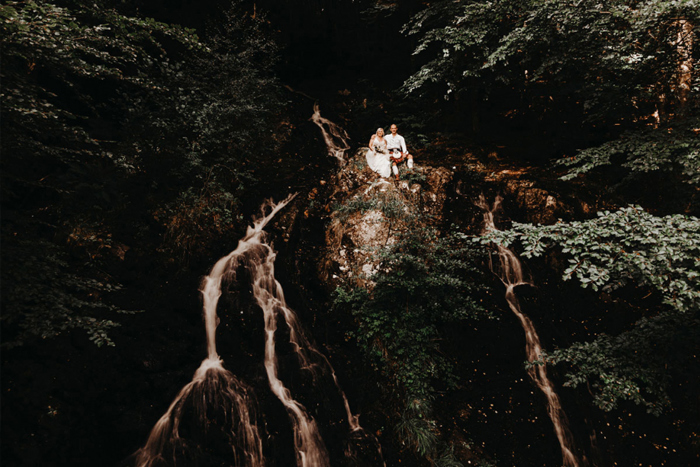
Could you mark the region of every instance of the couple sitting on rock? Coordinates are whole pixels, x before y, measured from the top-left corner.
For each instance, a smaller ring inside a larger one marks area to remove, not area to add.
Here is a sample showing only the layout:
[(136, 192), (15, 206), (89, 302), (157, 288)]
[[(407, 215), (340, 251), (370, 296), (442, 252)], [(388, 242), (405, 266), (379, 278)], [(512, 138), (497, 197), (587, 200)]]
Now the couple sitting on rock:
[(385, 136), (383, 128), (378, 128), (376, 132), (371, 138), (369, 144), (369, 150), (366, 155), (367, 161), (370, 168), (384, 177), (390, 177), (392, 170), (397, 181), (399, 178), (398, 164), (405, 160), (409, 169), (413, 169), (413, 159), (412, 155), (408, 153), (404, 138), (397, 133), (397, 124), (392, 124), (390, 128), (390, 134)]

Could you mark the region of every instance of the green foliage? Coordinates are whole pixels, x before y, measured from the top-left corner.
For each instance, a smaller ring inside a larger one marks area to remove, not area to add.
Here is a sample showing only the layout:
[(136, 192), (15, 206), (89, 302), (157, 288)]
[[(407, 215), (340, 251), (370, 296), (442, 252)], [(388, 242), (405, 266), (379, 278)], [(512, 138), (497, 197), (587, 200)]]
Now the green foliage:
[[(504, 1), (434, 2), (413, 18), (403, 31), (420, 37), (415, 54), (425, 52), (434, 58), (404, 83), (407, 93), (427, 89), (430, 83), (444, 83), (442, 92), (448, 94), (465, 92), (470, 82), (478, 81), (480, 87), (486, 89), (490, 80), (510, 85), (542, 87), (555, 85), (567, 93), (573, 93), (586, 110), (590, 118), (608, 117), (612, 114), (627, 114), (648, 98), (658, 102), (659, 86), (669, 86), (673, 80), (678, 80), (678, 55), (671, 40), (679, 33), (677, 20), (683, 18), (697, 25), (700, 18), (700, 10), (695, 0), (653, 0), (645, 1), (611, 0), (602, 1), (584, 0), (574, 3), (562, 0), (549, 1), (535, 0), (521, 1), (508, 0)], [(547, 103), (536, 100), (532, 103), (540, 106)]]
[[(493, 316), (483, 308), (480, 297), (483, 292), (483, 250), (475, 247), (468, 237), (452, 227), (446, 235), (441, 236), (412, 193), (386, 186), (386, 181), (379, 181), (334, 207), (332, 230), (340, 238), (345, 224), (351, 216), (372, 211), (380, 213), (376, 221), (388, 223), (390, 234), (383, 246), (364, 247), (366, 261), (374, 265), (368, 277), (360, 273), (362, 281), (348, 282), (335, 290), (333, 308), (351, 314), (356, 318), (357, 328), (347, 333), (349, 337), (356, 340), (365, 356), (384, 379), (383, 386), (393, 405), (395, 432), (401, 443), (437, 465), (461, 465), (451, 449), (441, 438), (433, 412), (432, 404), (436, 387), (456, 388), (457, 384), (451, 359), (442, 352), (439, 345), (444, 328), (452, 322)], [(412, 171), (402, 170), (402, 178), (413, 184), (426, 182), (426, 174), (422, 168), (417, 168)]]
[(543, 256), (550, 249), (557, 248), (569, 258), (562, 279), (577, 278), (582, 287), (611, 292), (633, 281), (639, 286), (649, 287), (661, 297), (666, 310), (641, 319), (630, 329), (617, 336), (599, 335), (590, 342), (577, 343), (544, 356), (540, 362), (567, 363), (573, 368), (566, 376), (568, 386), (587, 384), (594, 393), (594, 403), (604, 410), (613, 410), (623, 399), (645, 405), (650, 413), (658, 414), (670, 402), (666, 392), (670, 372), (683, 361), (684, 352), (692, 353), (700, 341), (697, 313), (700, 308), (700, 219), (679, 215), (656, 217), (637, 207), (627, 207), (614, 212), (600, 212), (597, 218), (581, 222), (559, 223), (547, 226), (516, 224), (508, 232), (492, 231), (479, 241), (486, 242), (492, 240), (506, 246), (515, 243), (523, 248), (523, 257)]
[(618, 160), (624, 161), (621, 165), (628, 168), (633, 172), (649, 172), (661, 170), (679, 174), (685, 182), (696, 185), (700, 183), (700, 141), (697, 132), (700, 127), (700, 118), (694, 117), (674, 128), (658, 129), (645, 128), (625, 133), (619, 139), (611, 141), (599, 146), (582, 150), (574, 157), (561, 159), (558, 164), (568, 167), (570, 171), (561, 179), (569, 180), (598, 167), (609, 165)]
[(418, 184), (420, 185), (426, 183), (426, 177), (423, 168), (419, 167), (415, 167), (414, 169), (407, 169), (402, 166), (400, 170), (400, 176), (402, 180), (404, 180), (411, 186), (414, 184)]
[(359, 193), (343, 203), (338, 203), (333, 206), (336, 222), (344, 223), (353, 213), (363, 213), (373, 210), (377, 210), (381, 212), (387, 220), (409, 222), (415, 221), (417, 217), (414, 207), (407, 204), (401, 193), (395, 190), (387, 190), (374, 193)]
[[(435, 467), (463, 467), (466, 465), (459, 461), (456, 454), (455, 454), (453, 445), (445, 446), (444, 448), (434, 462)], [(494, 467), (496, 465), (482, 459), (476, 459), (468, 462), (468, 465), (473, 465), (476, 467)], [(471, 442), (463, 442), (461, 445), (467, 449), (471, 449)]]
[(459, 461), (454, 453), (454, 448), (451, 446), (444, 449), (436, 460), (434, 465), (437, 467), (464, 467), (464, 464)]
[[(575, 2), (557, 0), (451, 1), (432, 2), (405, 26), (404, 33), (417, 36), (418, 44), (414, 53), (425, 58), (426, 63), (405, 82), (402, 89), (407, 94), (441, 96), (448, 100), (467, 101), (477, 116), (480, 102), (499, 95), (508, 96), (508, 106), (501, 111), (510, 118), (519, 115), (542, 120), (548, 115), (549, 127), (561, 120), (568, 121), (572, 128), (582, 127), (580, 133), (592, 131), (611, 142), (581, 151), (576, 156), (563, 159), (560, 163), (572, 168), (565, 180), (598, 166), (620, 163), (634, 172), (673, 171), (688, 182), (697, 184), (700, 171), (697, 136), (698, 120), (691, 117), (698, 107), (697, 93), (700, 89), (700, 74), (688, 71), (697, 59), (698, 25), (700, 21), (700, 5), (697, 0), (583, 0)], [(622, 128), (628, 131), (621, 139), (613, 140)], [(606, 128), (611, 131), (603, 137), (600, 128)]]
[[(40, 188), (59, 191), (76, 207), (91, 207), (95, 190), (103, 191), (92, 168), (100, 167), (98, 177), (117, 183), (145, 173), (168, 203), (189, 189), (210, 191), (214, 185), (237, 207), (237, 195), (251, 182), (250, 171), (265, 163), (263, 155), (272, 154), (280, 142), (270, 136), (280, 104), (275, 80), (270, 77), (276, 49), (261, 29), (261, 23), (234, 11), (226, 12), (220, 25), (204, 43), (191, 31), (145, 19), (130, 18), (93, 6), (73, 12), (48, 2), (13, 2), (5, 8), (4, 41), (6, 93), (3, 97), (3, 134), (14, 136), (3, 141), (4, 165), (12, 183), (5, 185), (5, 196), (20, 198), (25, 190), (36, 188), (36, 179), (44, 177)], [(67, 169), (71, 177), (57, 177), (51, 173)], [(35, 161), (33, 171), (26, 169), (26, 159)]]
[(407, 444), (422, 456), (434, 456), (438, 441), (438, 434), (435, 421), (431, 417), (432, 406), (425, 400), (417, 399), (413, 399), (408, 401), (399, 421), (396, 426), (396, 431), (403, 444)]
[[(2, 205), (11, 227), (3, 230), (3, 255), (15, 258), (14, 269), (29, 267), (12, 242), (6, 242), (7, 231), (24, 232), (24, 241), (53, 245), (56, 252), (69, 252), (64, 259), (73, 270), (78, 257), (87, 257), (105, 270), (119, 255), (104, 255), (113, 242), (135, 250), (134, 239), (138, 238), (140, 249), (162, 252), (182, 262), (209, 250), (208, 246), (241, 228), (240, 195), (257, 182), (253, 173), (273, 158), (282, 140), (274, 132), (282, 105), (273, 71), (277, 48), (264, 30), (266, 22), (240, 12), (235, 5), (218, 17), (217, 26), (200, 39), (193, 31), (143, 18), (128, 17), (101, 5), (80, 0), (68, 2), (70, 9), (49, 1), (8, 2), (0, 7), (3, 48), (3, 87), (0, 123), (2, 134)], [(45, 330), (34, 334), (47, 336), (68, 322), (70, 327), (83, 326), (77, 317), (90, 307), (81, 302), (66, 300), (63, 307), (52, 310), (45, 301), (34, 311)], [(37, 328), (27, 308), (15, 293), (6, 303), (7, 309), (30, 328)], [(96, 264), (90, 264), (75, 281), (82, 277), (87, 288), (98, 282)], [(60, 296), (60, 281), (48, 281), (46, 286)], [(49, 263), (54, 275), (64, 270), (56, 262)], [(113, 325), (99, 320), (92, 323), (94, 329)]]
[(644, 405), (649, 413), (659, 415), (671, 402), (667, 392), (667, 386), (670, 380), (668, 367), (669, 363), (683, 373), (688, 369), (677, 362), (684, 360), (684, 355), (692, 354), (700, 343), (700, 322), (695, 318), (682, 317), (674, 313), (662, 313), (657, 316), (642, 319), (629, 331), (617, 336), (601, 335), (591, 342), (577, 343), (566, 349), (559, 349), (549, 354), (544, 353), (541, 360), (555, 364), (566, 362), (576, 370), (567, 373), (565, 386), (575, 387), (586, 383), (594, 396), (594, 403), (603, 410), (610, 411), (618, 407), (620, 401), (629, 400), (638, 405)]
[(89, 9), (79, 12), (80, 19), (75, 13), (49, 2), (11, 2), (3, 8), (5, 18), (2, 31), (6, 64), (4, 68), (6, 92), (3, 96), (3, 111), (5, 115), (5, 132), (17, 136), (9, 156), (20, 157), (22, 153), (42, 151), (62, 161), (83, 161), (87, 158), (107, 158), (108, 142), (93, 138), (89, 133), (87, 118), (97, 118), (110, 111), (104, 106), (114, 95), (98, 96), (99, 91), (91, 86), (100, 85), (133, 93), (140, 89), (163, 89), (163, 78), (169, 71), (165, 51), (160, 41), (176, 41), (182, 48), (201, 50), (202, 46), (192, 33), (149, 20), (122, 17), (114, 12)]
[(541, 256), (547, 249), (557, 246), (569, 257), (569, 265), (564, 272), (565, 281), (575, 276), (584, 288), (589, 286), (594, 290), (611, 291), (623, 286), (631, 280), (642, 286), (652, 286), (663, 298), (663, 302), (679, 312), (697, 312), (700, 305), (700, 220), (690, 216), (676, 215), (657, 217), (646, 212), (640, 207), (626, 207), (614, 212), (599, 212), (596, 219), (543, 226), (516, 223), (510, 231), (491, 231), (482, 241), (492, 240), (505, 245), (515, 242), (521, 243), (524, 257)]
[(181, 194), (177, 199), (155, 212), (155, 218), (162, 221), (166, 227), (162, 250), (170, 256), (176, 258), (178, 254), (183, 255), (181, 260), (185, 262), (190, 255), (204, 254), (208, 250), (212, 238), (223, 238), (229, 231), (231, 225), (242, 220), (240, 215), (235, 212), (236, 199), (229, 193), (213, 182), (206, 185), (198, 192), (191, 188)]
[(400, 409), (401, 416), (396, 428), (401, 439), (422, 455), (435, 456), (437, 433), (431, 412), (431, 402), (436, 382), (452, 387), (456, 384), (451, 361), (439, 350), (440, 328), (450, 322), (481, 317), (488, 315), (476, 298), (480, 285), (476, 282), (482, 274), (474, 263), (480, 254), (462, 235), (456, 233), (440, 238), (432, 227), (412, 228), (400, 235), (396, 242), (376, 252), (380, 271), (370, 277), (374, 284), (371, 291), (361, 287), (336, 290), (334, 307), (351, 309), (357, 320), (358, 328), (350, 334), (357, 341), (367, 357), (385, 378), (387, 390), (400, 394), (407, 401)]
[(3, 307), (2, 321), (3, 325), (3, 346), (9, 348), (14, 347), (34, 338), (46, 339), (72, 329), (83, 329), (97, 346), (115, 346), (106, 332), (120, 324), (103, 317), (121, 313), (134, 313), (106, 303), (102, 300), (103, 295), (120, 289), (119, 285), (74, 272), (67, 260), (66, 255), (56, 245), (42, 241), (32, 242), (14, 239), (3, 243), (4, 254), (3, 258), (2, 279), (4, 290), (2, 297)]

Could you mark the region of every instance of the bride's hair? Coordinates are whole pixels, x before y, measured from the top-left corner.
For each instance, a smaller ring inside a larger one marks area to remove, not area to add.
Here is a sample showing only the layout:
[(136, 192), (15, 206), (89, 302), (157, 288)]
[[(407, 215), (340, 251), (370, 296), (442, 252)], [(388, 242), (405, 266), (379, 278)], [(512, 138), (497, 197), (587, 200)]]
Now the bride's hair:
[(382, 133), (384, 133), (384, 129), (381, 127), (379, 127), (376, 131), (376, 133), (380, 133), (379, 132), (381, 129)]

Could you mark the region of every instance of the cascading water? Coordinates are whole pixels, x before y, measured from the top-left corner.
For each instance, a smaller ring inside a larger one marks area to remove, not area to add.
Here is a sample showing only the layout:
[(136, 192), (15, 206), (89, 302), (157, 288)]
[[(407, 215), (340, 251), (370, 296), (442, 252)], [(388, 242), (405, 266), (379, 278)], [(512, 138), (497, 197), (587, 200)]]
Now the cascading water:
[(188, 428), (189, 435), (208, 438), (213, 425), (218, 427), (230, 447), (234, 464), (249, 467), (260, 467), (265, 464), (260, 437), (255, 418), (254, 401), (250, 390), (231, 373), (223, 368), (221, 360), (216, 351), (216, 331), (219, 321), (216, 310), (221, 293), (222, 279), (237, 262), (238, 258), (252, 248), (260, 244), (264, 226), (291, 200), (291, 196), (277, 205), (272, 204), (270, 213), (257, 219), (234, 251), (219, 260), (202, 282), (203, 310), (207, 340), (208, 357), (201, 364), (192, 381), (183, 388), (165, 413), (152, 429), (146, 445), (136, 453), (136, 466), (149, 467), (162, 463), (173, 464), (194, 454), (188, 452), (195, 444), (181, 436), (181, 423), (186, 419), (194, 425)]
[(348, 143), (349, 137), (346, 131), (331, 121), (321, 116), (319, 106), (316, 102), (314, 105), (314, 112), (310, 120), (314, 122), (321, 130), (330, 155), (336, 158), (342, 166), (345, 162), (344, 153), (350, 149)]
[(249, 467), (262, 467), (264, 463), (261, 440), (255, 420), (254, 399), (249, 389), (244, 385), (231, 373), (222, 367), (222, 361), (218, 357), (205, 359), (196, 372), (193, 380), (184, 387), (152, 430), (145, 446), (136, 452), (136, 467), (148, 467), (164, 465), (187, 465), (192, 464), (205, 453), (199, 451), (199, 446), (214, 445), (213, 439), (220, 439), (229, 446), (216, 454), (233, 465)]
[[(525, 332), (526, 340), (526, 352), (528, 361), (533, 362), (539, 359), (541, 354), (541, 347), (539, 337), (531, 320), (522, 311), (514, 291), (515, 287), (521, 285), (531, 285), (524, 279), (521, 262), (510, 249), (496, 244), (499, 260), (500, 270), (497, 274), (506, 287), (506, 299), (510, 308), (518, 318)], [(552, 383), (547, 376), (547, 370), (545, 365), (535, 364), (528, 369), (529, 376), (546, 396), (548, 404), (548, 413), (553, 424), (562, 452), (564, 467), (579, 467), (579, 462), (574, 454), (574, 448), (573, 437), (570, 432), (566, 416), (562, 408), (557, 394)], [(497, 229), (494, 222), (494, 213), (499, 209), (502, 199), (499, 195), (491, 208), (482, 193), (479, 198), (477, 206), (482, 209), (484, 216), (484, 233)], [(496, 272), (493, 263), (491, 269)]]
[(304, 406), (295, 400), (278, 376), (278, 363), (275, 345), (275, 335), (277, 328), (277, 318), (281, 313), (289, 328), (291, 342), (298, 355), (302, 355), (303, 347), (299, 345), (300, 328), (293, 312), (286, 307), (282, 289), (274, 276), (274, 266), (275, 254), (270, 246), (262, 242), (261, 235), (255, 235), (241, 241), (238, 250), (242, 247), (250, 253), (244, 257), (239, 254), (232, 256), (231, 270), (235, 271), (239, 261), (245, 258), (253, 283), (253, 293), (258, 305), (263, 309), (265, 328), (265, 346), (264, 363), (270, 387), (289, 413), (292, 422), (297, 463), (300, 467), (329, 465), (328, 455), (315, 421), (308, 413)]
[[(329, 372), (338, 391), (342, 397), (347, 418), (351, 432), (345, 451), (346, 458), (354, 460), (358, 466), (365, 467), (371, 465), (385, 465), (380, 444), (375, 436), (365, 431), (360, 425), (357, 416), (352, 414), (347, 397), (340, 387), (339, 382), (331, 364), (325, 356), (309, 344), (302, 332), (295, 332), (290, 336), (296, 348), (306, 348), (322, 362), (321, 366), (311, 364), (304, 352), (298, 352), (302, 368), (310, 370), (316, 379), (318, 375), (318, 370), (322, 369)], [(331, 121), (321, 116), (319, 106), (316, 102), (313, 108), (314, 112), (310, 120), (314, 122), (321, 130), (328, 150), (328, 154), (336, 158), (342, 167), (346, 162), (344, 153), (350, 149), (349, 142), (349, 137), (346, 131)], [(298, 326), (295, 314), (285, 306), (283, 314), (289, 327)], [(289, 317), (294, 325), (290, 325)]]
[[(270, 246), (262, 241), (260, 236), (255, 236), (245, 242), (250, 254), (234, 256), (231, 262), (231, 272), (235, 271), (239, 260), (244, 259), (253, 284), (253, 294), (264, 315), (265, 329), (265, 367), (271, 389), (288, 411), (294, 430), (294, 439), (298, 467), (320, 467), (330, 465), (327, 452), (315, 421), (308, 413), (304, 406), (295, 400), (279, 378), (275, 336), (278, 317), (282, 317), (289, 331), (289, 340), (297, 356), (301, 369), (311, 372), (314, 386), (321, 380), (320, 376), (325, 373), (330, 374), (337, 390), (342, 398), (350, 431), (351, 447), (345, 452), (348, 457), (357, 457), (358, 452), (375, 449), (376, 453), (373, 462), (381, 458), (381, 450), (375, 438), (366, 434), (358, 422), (358, 416), (352, 414), (347, 397), (340, 387), (335, 371), (327, 358), (306, 338), (297, 316), (287, 305), (282, 287), (274, 276), (274, 263), (276, 254)], [(366, 463), (369, 457), (364, 453)]]
[[(294, 438), (298, 465), (302, 467), (311, 466), (329, 466), (328, 455), (315, 421), (301, 404), (294, 400), (290, 392), (278, 377), (278, 364), (275, 335), (278, 317), (282, 317), (289, 330), (289, 340), (298, 357), (301, 369), (311, 371), (316, 382), (316, 373), (323, 368), (310, 360), (309, 353), (318, 356), (331, 372), (335, 375), (327, 359), (311, 345), (304, 335), (296, 315), (286, 304), (282, 287), (274, 277), (274, 262), (276, 254), (268, 244), (258, 243), (256, 251), (245, 257), (247, 268), (251, 275), (253, 286), (253, 294), (264, 315), (265, 327), (265, 367), (271, 389), (283, 404), (289, 413), (294, 430)], [(359, 429), (355, 416), (350, 412), (345, 395), (340, 391), (345, 402), (349, 424), (352, 430)]]
[[(374, 437), (365, 433), (350, 409), (347, 397), (340, 388), (336, 375), (328, 359), (311, 344), (305, 336), (296, 315), (286, 304), (282, 288), (274, 275), (275, 251), (265, 242), (263, 229), (276, 213), (292, 200), (293, 195), (278, 204), (266, 203), (262, 205), (262, 216), (257, 219), (234, 251), (219, 260), (202, 283), (208, 355), (195, 374), (193, 381), (184, 387), (152, 430), (146, 445), (136, 453), (136, 466), (149, 467), (162, 464), (176, 464), (182, 459), (187, 466), (187, 461), (193, 454), (187, 452), (195, 444), (198, 448), (210, 445), (212, 425), (225, 433), (224, 440), (229, 445), (231, 465), (257, 467), (265, 464), (251, 390), (221, 366), (222, 362), (216, 351), (216, 328), (219, 322), (216, 311), (223, 277), (234, 278), (239, 265), (245, 264), (251, 276), (254, 296), (264, 315), (265, 331), (264, 364), (270, 387), (289, 413), (293, 428), (297, 466), (302, 467), (322, 467), (330, 465), (328, 454), (317, 425), (304, 406), (293, 398), (291, 392), (279, 378), (275, 339), (278, 317), (282, 316), (289, 330), (289, 339), (303, 369), (311, 372), (315, 383), (321, 373), (329, 373), (343, 401), (351, 435), (345, 455), (353, 459), (360, 454), (374, 461), (360, 465), (383, 463), (379, 445)], [(188, 439), (182, 436), (181, 424), (185, 418), (189, 424), (187, 429)], [(374, 456), (366, 454), (367, 447), (375, 452)], [(198, 438), (196, 442), (190, 442), (192, 437)]]

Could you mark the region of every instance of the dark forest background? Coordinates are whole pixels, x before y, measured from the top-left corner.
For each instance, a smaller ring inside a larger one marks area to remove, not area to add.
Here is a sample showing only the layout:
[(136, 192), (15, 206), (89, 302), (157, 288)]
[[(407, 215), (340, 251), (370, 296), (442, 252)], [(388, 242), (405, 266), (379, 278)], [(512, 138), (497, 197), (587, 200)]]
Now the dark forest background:
[[(337, 170), (337, 161), (329, 157), (318, 127), (308, 120), (317, 101), (324, 116), (347, 129), (354, 149), (364, 145), (376, 127), (397, 123), (418, 160), (454, 169), (463, 192), (475, 197), (493, 173), (512, 168), (576, 204), (560, 219), (532, 223), (527, 203), (505, 202), (508, 232), (494, 239), (513, 246), (528, 259), (543, 285), (523, 301), (556, 314), (537, 316), (565, 403), (582, 423), (573, 428), (577, 438), (598, 446), (587, 453), (592, 465), (695, 465), (700, 455), (699, 311), (700, 297), (700, 136), (698, 71), (700, 6), (696, 0), (467, 1), (273, 0), (209, 1), (68, 0), (4, 2), (0, 9), (2, 37), (1, 193), (2, 355), (2, 462), (7, 465), (122, 465), (145, 441), (149, 431), (204, 356), (198, 282), (216, 260), (234, 248), (263, 199), (300, 191), (302, 200)], [(405, 375), (377, 369), (358, 338), (347, 338), (360, 325), (304, 266), (323, 243), (326, 213), (313, 213), (287, 242), (277, 226), (281, 279), (291, 303), (332, 356), (350, 397), (384, 447), (387, 465), (490, 465), (559, 465), (559, 453), (542, 444), (553, 435), (545, 411), (524, 400), (506, 403), (482, 388), (511, 386), (497, 372), (522, 371), (523, 360), (505, 359), (521, 350), (519, 331), (498, 323), (444, 325), (436, 339), (445, 341), (456, 367), (445, 381), (431, 381), (426, 397), (436, 401), (430, 426), (406, 427), (406, 397), (413, 389)], [(246, 339), (243, 318), (233, 318), (219, 331), (229, 339), (222, 352), (231, 371), (252, 374), (250, 359), (234, 357), (244, 348), (252, 354), (257, 343)], [(474, 217), (454, 193), (444, 224), (468, 224)], [(288, 440), (279, 434), (279, 457), (270, 465), (289, 465)], [(486, 408), (479, 423), (467, 408), (474, 398)], [(459, 427), (463, 437), (447, 437), (445, 425)], [(499, 344), (494, 336), (512, 336), (513, 344)], [(485, 299), (495, 310), (500, 291)], [(231, 302), (249, 307), (239, 291)], [(484, 274), (483, 287), (500, 286)]]

